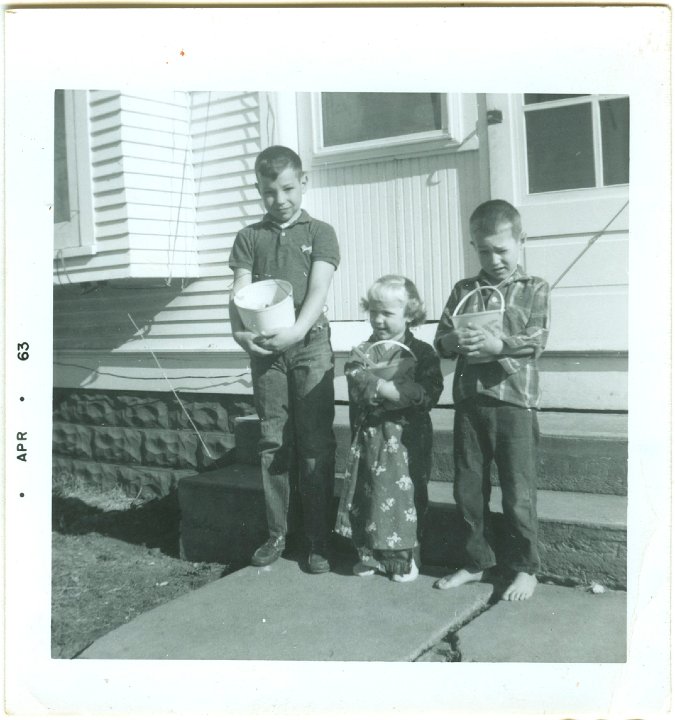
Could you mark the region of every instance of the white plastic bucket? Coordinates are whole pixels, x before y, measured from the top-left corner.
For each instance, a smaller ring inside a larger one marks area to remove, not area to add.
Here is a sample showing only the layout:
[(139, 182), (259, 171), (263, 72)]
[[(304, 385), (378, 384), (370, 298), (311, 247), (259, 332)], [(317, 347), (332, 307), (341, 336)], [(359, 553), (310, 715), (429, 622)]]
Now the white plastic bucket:
[[(470, 323), (500, 338), (503, 330), (503, 317), (505, 304), (503, 295), (497, 287), (493, 286), (478, 286), (463, 297), (453, 312), (452, 321), (455, 328), (458, 329), (466, 328)], [(460, 313), (461, 309), (472, 295), (485, 291), (495, 292), (500, 300), (500, 306), (498, 309), (467, 313)], [(490, 358), (473, 357), (468, 359), (469, 364), (474, 364), (488, 362), (492, 359)]]
[(288, 281), (277, 279), (268, 279), (249, 284), (237, 292), (233, 298), (244, 326), (250, 331), (260, 334), (274, 333), (283, 328), (292, 327), (295, 323), (295, 317), (292, 286)]

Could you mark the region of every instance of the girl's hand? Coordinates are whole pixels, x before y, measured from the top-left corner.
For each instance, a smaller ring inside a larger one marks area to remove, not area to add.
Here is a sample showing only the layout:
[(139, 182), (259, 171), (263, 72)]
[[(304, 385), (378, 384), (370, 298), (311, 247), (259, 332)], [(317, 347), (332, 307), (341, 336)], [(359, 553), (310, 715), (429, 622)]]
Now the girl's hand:
[(400, 401), (400, 394), (394, 382), (381, 380), (377, 385), (377, 393), (378, 397), (385, 401), (396, 402)]

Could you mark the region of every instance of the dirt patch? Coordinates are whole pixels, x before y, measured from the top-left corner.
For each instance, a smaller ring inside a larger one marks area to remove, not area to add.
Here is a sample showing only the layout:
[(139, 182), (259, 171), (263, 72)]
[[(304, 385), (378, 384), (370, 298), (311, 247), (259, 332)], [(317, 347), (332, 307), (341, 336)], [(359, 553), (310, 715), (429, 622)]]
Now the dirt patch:
[(100, 494), (77, 488), (57, 488), (53, 497), (52, 552), (52, 658), (73, 658), (97, 638), (146, 611), (229, 573), (234, 567), (220, 564), (186, 562), (179, 558), (179, 513), (176, 495), (140, 504), (116, 492)]

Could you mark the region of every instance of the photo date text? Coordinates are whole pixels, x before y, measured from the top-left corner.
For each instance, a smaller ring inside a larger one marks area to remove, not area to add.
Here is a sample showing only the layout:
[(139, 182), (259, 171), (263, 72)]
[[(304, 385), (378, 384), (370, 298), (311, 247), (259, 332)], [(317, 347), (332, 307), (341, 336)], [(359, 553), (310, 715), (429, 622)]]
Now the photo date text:
[(23, 443), (27, 441), (27, 432), (17, 432), (17, 459), (24, 462), (27, 462), (27, 446)]

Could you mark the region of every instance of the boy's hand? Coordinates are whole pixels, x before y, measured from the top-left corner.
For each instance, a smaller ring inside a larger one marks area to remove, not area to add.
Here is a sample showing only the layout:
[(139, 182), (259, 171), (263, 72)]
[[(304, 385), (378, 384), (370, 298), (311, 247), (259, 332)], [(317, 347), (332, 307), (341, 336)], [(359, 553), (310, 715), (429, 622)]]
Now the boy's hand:
[(301, 339), (294, 327), (280, 329), (277, 333), (266, 336), (259, 336), (256, 343), (261, 347), (273, 353), (279, 353), (283, 352), (296, 343)]
[(233, 333), (234, 340), (250, 355), (257, 356), (268, 356), (273, 354), (272, 351), (268, 350), (255, 342), (261, 337), (249, 331), (244, 330)]
[(471, 323), (469, 323), (466, 328), (457, 331), (458, 339), (458, 352), (469, 357), (478, 357), (495, 356), (503, 353), (503, 343), (501, 339), (491, 333), (487, 332)]

